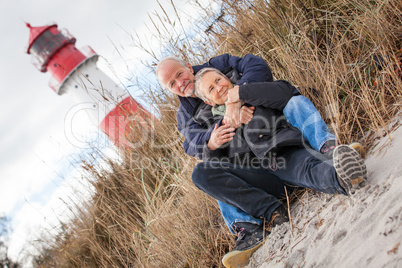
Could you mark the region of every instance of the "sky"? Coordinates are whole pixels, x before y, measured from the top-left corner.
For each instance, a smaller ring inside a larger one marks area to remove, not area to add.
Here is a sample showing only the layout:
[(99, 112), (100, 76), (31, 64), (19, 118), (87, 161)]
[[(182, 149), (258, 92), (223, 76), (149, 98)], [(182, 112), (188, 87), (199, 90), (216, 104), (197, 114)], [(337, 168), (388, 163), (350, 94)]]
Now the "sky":
[[(76, 167), (84, 150), (74, 145), (84, 142), (87, 134), (97, 132), (97, 128), (89, 124), (86, 115), (76, 115), (72, 124), (70, 119), (74, 109), (75, 103), (68, 95), (58, 96), (48, 85), (51, 74), (42, 73), (31, 64), (31, 56), (26, 53), (29, 37), (29, 30), (24, 23), (29, 23), (35, 27), (57, 23), (58, 27), (67, 29), (77, 40), (76, 47), (91, 46), (101, 57), (97, 65), (113, 79), (129, 86), (127, 78), (133, 71), (142, 72), (137, 60), (147, 56), (142, 52), (133, 48), (130, 34), (134, 30), (140, 34), (148, 35), (150, 30), (145, 26), (150, 24), (148, 14), (159, 9), (157, 1), (121, 0), (72, 0), (68, 1), (52, 0), (31, 1), (27, 0), (0, 0), (0, 78), (1, 106), (0, 121), (1, 126), (0, 137), (0, 215), (7, 215), (11, 220), (13, 231), (8, 251), (13, 258), (17, 257), (24, 242), (37, 232), (39, 226), (51, 226), (65, 214), (65, 204), (76, 191), (70, 185), (79, 185), (83, 180), (80, 172)], [(78, 141), (66, 133), (66, 125), (73, 125)], [(180, 7), (187, 1), (183, 0), (174, 0), (175, 4)], [(168, 1), (161, 0), (161, 4), (168, 7)]]

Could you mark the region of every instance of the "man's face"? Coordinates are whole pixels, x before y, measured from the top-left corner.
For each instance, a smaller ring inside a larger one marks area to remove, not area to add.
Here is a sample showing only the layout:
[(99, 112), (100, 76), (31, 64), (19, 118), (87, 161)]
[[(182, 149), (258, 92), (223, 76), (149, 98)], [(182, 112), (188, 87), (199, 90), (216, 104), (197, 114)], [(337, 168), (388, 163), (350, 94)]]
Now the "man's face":
[(173, 60), (166, 60), (160, 67), (158, 76), (160, 83), (172, 92), (180, 96), (185, 97), (190, 97), (190, 96), (194, 97), (194, 77), (193, 70), (190, 64), (187, 63), (187, 66), (180, 65), (177, 61)]
[(228, 91), (233, 88), (232, 83), (228, 80), (226, 76), (223, 76), (213, 71), (211, 71), (204, 74), (199, 84), (200, 89), (205, 96), (210, 102), (205, 102), (211, 106), (218, 105), (223, 105), (228, 98)]

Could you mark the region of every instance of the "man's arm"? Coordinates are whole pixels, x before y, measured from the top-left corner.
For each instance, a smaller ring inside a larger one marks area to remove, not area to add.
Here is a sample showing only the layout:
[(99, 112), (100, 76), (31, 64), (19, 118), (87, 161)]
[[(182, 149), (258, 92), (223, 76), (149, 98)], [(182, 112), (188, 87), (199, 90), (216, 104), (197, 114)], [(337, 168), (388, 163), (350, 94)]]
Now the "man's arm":
[(213, 67), (222, 71), (223, 71), (229, 67), (235, 68), (241, 77), (237, 83), (239, 85), (240, 85), (258, 82), (269, 82), (273, 81), (271, 70), (265, 60), (260, 57), (251, 54), (247, 54), (242, 58), (234, 56), (228, 54), (224, 54), (210, 59), (207, 65), (202, 67)]
[[(207, 123), (203, 124), (199, 124), (192, 118), (191, 109), (185, 109), (183, 105), (180, 105), (176, 116), (178, 129), (185, 139), (182, 146), (186, 154), (197, 157), (202, 160), (203, 148), (205, 143), (209, 140), (214, 127), (209, 126)], [(221, 124), (221, 120), (216, 123)]]
[(258, 83), (251, 84), (238, 87), (238, 95), (236, 95), (236, 91), (231, 92), (228, 102), (235, 102), (240, 100), (251, 105), (256, 106), (264, 106), (264, 107), (281, 111), (284, 109), (288, 102), (293, 96), (293, 91), (294, 87), (288, 82), (283, 80), (279, 80), (274, 82)]

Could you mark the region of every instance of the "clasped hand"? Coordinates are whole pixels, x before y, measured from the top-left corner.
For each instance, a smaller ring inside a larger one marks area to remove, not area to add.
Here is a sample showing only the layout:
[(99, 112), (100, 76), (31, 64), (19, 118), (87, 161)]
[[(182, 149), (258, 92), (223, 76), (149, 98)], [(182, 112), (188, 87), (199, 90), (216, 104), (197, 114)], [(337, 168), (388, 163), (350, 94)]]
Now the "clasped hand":
[[(232, 140), (235, 134), (235, 131), (238, 126), (234, 128), (233, 124), (227, 123), (224, 118), (222, 126), (218, 127), (218, 124), (215, 124), (214, 129), (211, 134), (210, 139), (208, 143), (208, 148), (211, 150), (215, 150), (219, 148), (224, 144)], [(253, 117), (253, 112), (254, 114), (255, 107), (250, 107), (244, 106), (237, 110), (239, 115), (238, 119), (240, 123), (239, 126), (242, 124), (248, 124)], [(227, 113), (227, 107), (226, 110)], [(226, 112), (225, 115), (226, 117)], [(234, 121), (229, 121), (232, 122)]]
[(241, 126), (241, 124), (245, 124), (249, 123), (253, 116), (254, 107), (249, 107), (243, 106), (239, 96), (239, 92), (240, 88), (237, 84), (236, 86), (229, 90), (227, 94), (228, 97), (225, 103), (226, 105), (226, 110), (223, 121), (223, 124), (227, 124), (234, 128), (237, 128)]

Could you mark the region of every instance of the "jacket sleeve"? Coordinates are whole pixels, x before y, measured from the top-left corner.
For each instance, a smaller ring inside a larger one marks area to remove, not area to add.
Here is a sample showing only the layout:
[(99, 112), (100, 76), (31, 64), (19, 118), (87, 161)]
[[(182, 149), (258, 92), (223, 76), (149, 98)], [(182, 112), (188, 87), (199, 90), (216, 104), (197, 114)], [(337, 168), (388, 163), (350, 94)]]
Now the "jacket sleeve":
[(272, 82), (258, 83), (243, 85), (239, 86), (239, 98), (246, 103), (255, 106), (264, 106), (264, 107), (277, 110), (282, 111), (290, 99), (293, 95), (293, 86), (289, 82), (282, 80)]
[[(206, 125), (202, 125), (198, 123), (193, 119), (191, 114), (182, 107), (184, 106), (180, 106), (176, 116), (177, 120), (178, 129), (185, 139), (182, 146), (186, 154), (197, 157), (202, 160), (203, 149), (204, 145), (209, 138), (214, 128)], [(220, 125), (221, 121), (217, 123)]]
[(204, 161), (220, 161), (223, 156), (227, 155), (227, 146), (224, 146), (215, 150), (210, 150), (208, 147), (208, 141), (206, 141), (204, 145), (203, 154), (201, 159)]
[(227, 54), (224, 54), (210, 59), (208, 63), (210, 67), (213, 67), (218, 69), (223, 72), (226, 68), (231, 67), (235, 68), (241, 76), (241, 77), (237, 84), (240, 85), (258, 82), (269, 82), (273, 81), (271, 70), (265, 60), (260, 57), (251, 54), (247, 54), (243, 57), (238, 57)]

